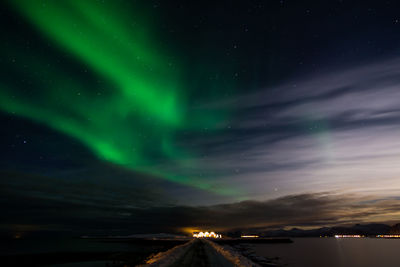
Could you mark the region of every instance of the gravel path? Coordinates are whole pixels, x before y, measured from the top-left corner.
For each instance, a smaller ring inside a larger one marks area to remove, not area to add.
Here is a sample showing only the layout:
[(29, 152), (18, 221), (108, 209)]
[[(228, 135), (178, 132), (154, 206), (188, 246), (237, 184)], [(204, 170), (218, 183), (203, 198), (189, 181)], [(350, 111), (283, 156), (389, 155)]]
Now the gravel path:
[(185, 267), (195, 266), (204, 267), (230, 267), (235, 266), (226, 259), (214, 249), (210, 246), (200, 239), (197, 239), (193, 244), (189, 250), (176, 262), (171, 266), (176, 267), (180, 266)]

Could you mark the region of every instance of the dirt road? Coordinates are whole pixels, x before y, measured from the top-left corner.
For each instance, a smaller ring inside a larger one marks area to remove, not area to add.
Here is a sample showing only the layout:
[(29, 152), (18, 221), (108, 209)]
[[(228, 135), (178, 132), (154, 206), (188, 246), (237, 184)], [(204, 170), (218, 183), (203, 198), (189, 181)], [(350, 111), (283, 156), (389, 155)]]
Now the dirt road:
[(176, 267), (180, 266), (183, 267), (195, 266), (204, 267), (229, 267), (234, 266), (233, 264), (218, 253), (209, 245), (205, 242), (198, 238), (194, 243), (184, 255), (176, 262), (171, 266)]

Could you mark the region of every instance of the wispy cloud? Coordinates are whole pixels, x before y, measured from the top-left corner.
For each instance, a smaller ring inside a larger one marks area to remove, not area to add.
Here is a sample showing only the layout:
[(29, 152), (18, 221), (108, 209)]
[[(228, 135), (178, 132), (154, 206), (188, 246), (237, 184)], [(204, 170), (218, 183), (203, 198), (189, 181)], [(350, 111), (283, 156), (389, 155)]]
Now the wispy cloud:
[[(251, 228), (268, 229), (295, 226), (303, 227), (352, 224), (362, 222), (382, 221), (386, 222), (395, 220), (399, 217), (400, 200), (393, 198), (381, 199), (377, 199), (372, 196), (362, 196), (355, 194), (341, 194), (326, 192), (321, 193), (292, 195), (264, 201), (246, 201), (228, 204), (200, 207), (187, 207), (183, 206), (154, 208), (141, 210), (138, 214), (145, 221), (147, 219), (158, 218), (160, 223), (157, 227), (205, 229), (211, 229), (226, 230), (240, 228)], [(137, 216), (137, 213), (130, 219), (134, 220)]]
[[(0, 199), (0, 205), (9, 204), (2, 211), (3, 220), (0, 226), (0, 231), (12, 232), (58, 231), (66, 231), (84, 234), (126, 234), (148, 232), (180, 232), (186, 229), (215, 229), (219, 231), (227, 231), (235, 229), (272, 229), (288, 227), (319, 227), (333, 225), (341, 225), (370, 222), (394, 222), (400, 217), (400, 199), (396, 197), (390, 197), (382, 198), (374, 195), (346, 194), (335, 192), (326, 192), (290, 195), (263, 201), (244, 201), (225, 204), (201, 206), (167, 205), (161, 204), (144, 207), (140, 207), (133, 202), (131, 206), (125, 201), (118, 203), (109, 196), (109, 192), (99, 193), (95, 203), (90, 197), (77, 199), (73, 197), (53, 197), (48, 193), (35, 194), (33, 189), (31, 193), (23, 192), (19, 195), (14, 195), (10, 192), (3, 191), (1, 195), (7, 199)], [(131, 193), (130, 198), (140, 203), (141, 194), (136, 191)]]
[(235, 107), (237, 116), (234, 120), (226, 123), (222, 134), (208, 137), (188, 144), (193, 147), (202, 147), (204, 157), (195, 159), (204, 170), (217, 176), (219, 183), (230, 185), (235, 184), (243, 189), (242, 198), (270, 199), (275, 197), (306, 192), (316, 192), (335, 189), (345, 192), (372, 192), (384, 195), (400, 191), (398, 155), (400, 155), (400, 139), (398, 135), (400, 128), (400, 59), (393, 59), (367, 65), (357, 66), (324, 74), (318, 73), (292, 80), (281, 85), (245, 95), (240, 95), (207, 106), (207, 108)]

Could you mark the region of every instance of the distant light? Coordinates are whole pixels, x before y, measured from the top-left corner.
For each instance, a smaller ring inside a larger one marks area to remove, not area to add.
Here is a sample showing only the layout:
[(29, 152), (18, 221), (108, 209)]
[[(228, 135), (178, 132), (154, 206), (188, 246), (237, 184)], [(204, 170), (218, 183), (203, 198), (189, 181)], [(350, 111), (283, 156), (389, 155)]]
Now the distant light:
[(365, 236), (361, 235), (335, 235), (335, 238), (362, 238)]
[(220, 238), (223, 236), (220, 234), (218, 234), (214, 232), (193, 232), (193, 237), (196, 238)]
[(260, 236), (256, 235), (242, 235), (241, 238), (257, 238)]
[(375, 237), (380, 238), (400, 238), (400, 235), (378, 235)]

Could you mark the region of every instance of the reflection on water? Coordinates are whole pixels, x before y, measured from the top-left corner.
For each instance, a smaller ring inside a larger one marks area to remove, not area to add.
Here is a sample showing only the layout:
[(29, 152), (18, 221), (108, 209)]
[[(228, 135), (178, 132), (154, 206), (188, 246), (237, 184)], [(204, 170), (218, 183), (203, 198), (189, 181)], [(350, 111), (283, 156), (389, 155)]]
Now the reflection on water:
[(273, 257), (277, 256), (281, 258), (281, 262), (291, 267), (318, 267), (322, 266), (327, 267), (374, 267), (379, 266), (392, 267), (396, 267), (400, 266), (400, 239), (394, 239), (360, 238), (348, 239), (326, 238), (294, 238), (292, 244), (255, 244), (253, 248), (257, 255), (268, 257)]

